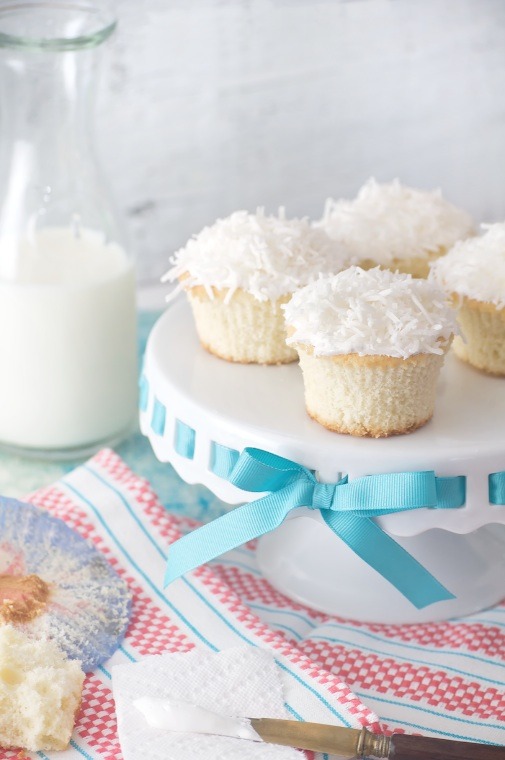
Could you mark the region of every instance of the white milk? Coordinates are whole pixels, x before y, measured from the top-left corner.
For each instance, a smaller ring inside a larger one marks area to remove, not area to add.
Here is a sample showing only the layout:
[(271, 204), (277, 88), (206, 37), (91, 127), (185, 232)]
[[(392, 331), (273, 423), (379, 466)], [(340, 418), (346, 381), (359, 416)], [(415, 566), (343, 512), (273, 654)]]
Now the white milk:
[(37, 233), (35, 239), (16, 246), (4, 238), (0, 243), (0, 442), (23, 447), (46, 449), (59, 449), (84, 446), (114, 437), (128, 427), (135, 415), (137, 394), (135, 285), (132, 265), (123, 250), (116, 244), (104, 244), (101, 234), (86, 230), (76, 231), (69, 228), (47, 228)]

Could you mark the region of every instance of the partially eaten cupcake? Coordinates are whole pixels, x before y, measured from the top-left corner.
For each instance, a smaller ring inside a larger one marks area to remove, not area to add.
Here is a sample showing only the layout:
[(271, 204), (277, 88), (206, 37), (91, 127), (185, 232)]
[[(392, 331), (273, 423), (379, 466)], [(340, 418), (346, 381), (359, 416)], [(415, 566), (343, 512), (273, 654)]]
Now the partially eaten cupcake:
[(411, 274), (416, 277), (428, 277), (430, 262), (444, 254), (458, 241), (474, 234), (474, 224), (469, 214), (459, 209), (444, 199), (439, 191), (428, 192), (404, 186), (397, 180), (382, 185), (371, 178), (365, 183), (354, 200), (327, 200), (323, 218), (314, 225), (324, 230), (336, 241), (346, 248), (354, 258), (354, 262), (365, 268), (377, 266)]
[(56, 645), (48, 640), (35, 640), (10, 625), (0, 626), (0, 748), (22, 748), (33, 752), (65, 749), (69, 744), (77, 712), (80, 705), (84, 675), (78, 662), (67, 660)]
[(297, 292), (284, 308), (289, 337), (288, 342), (299, 354), (304, 379), (306, 408), (310, 416), (328, 429), (357, 436), (381, 437), (408, 433), (425, 424), (433, 415), (437, 381), (444, 357), (456, 328), (455, 314), (448, 304), (444, 292), (426, 280), (413, 279), (410, 275), (374, 268), (367, 271), (357, 267), (352, 267), (335, 276), (321, 278)]
[(306, 219), (286, 219), (282, 209), (277, 216), (269, 216), (259, 209), (256, 214), (239, 211), (203, 230), (176, 253), (171, 262), (173, 266), (163, 279), (170, 281), (178, 280), (189, 298), (201, 344), (210, 352), (226, 360), (246, 363), (279, 364), (297, 360), (296, 350), (286, 344), (286, 334), (281, 305), (289, 300), (293, 292), (309, 283), (323, 273), (336, 273), (351, 263), (348, 254), (322, 230), (314, 229)]
[(461, 333), (455, 338), (453, 346), (455, 353), (462, 359), (477, 368), (491, 374), (505, 375), (505, 223), (484, 226), (485, 234), (459, 243), (442, 259), (433, 264), (431, 278), (451, 295), (458, 310), (457, 318)]

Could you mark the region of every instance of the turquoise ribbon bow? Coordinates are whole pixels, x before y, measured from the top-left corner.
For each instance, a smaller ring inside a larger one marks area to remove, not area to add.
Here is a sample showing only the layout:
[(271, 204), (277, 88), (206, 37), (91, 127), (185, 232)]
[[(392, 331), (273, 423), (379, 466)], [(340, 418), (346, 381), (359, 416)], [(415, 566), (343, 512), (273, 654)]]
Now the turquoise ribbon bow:
[(281, 524), (291, 510), (301, 507), (319, 510), (325, 522), (354, 552), (392, 584), (419, 609), (439, 601), (455, 598), (451, 593), (372, 519), (381, 515), (422, 508), (452, 509), (462, 506), (465, 500), (465, 477), (438, 478), (432, 471), (385, 474), (363, 477), (350, 482), (345, 478), (334, 484), (320, 484), (311, 471), (294, 462), (258, 449), (246, 448), (234, 465), (228, 477), (233, 486), (251, 492), (270, 492), (267, 496), (243, 505), (178, 540), (170, 547), (165, 578), (165, 586), (189, 571), (246, 542), (273, 530)]

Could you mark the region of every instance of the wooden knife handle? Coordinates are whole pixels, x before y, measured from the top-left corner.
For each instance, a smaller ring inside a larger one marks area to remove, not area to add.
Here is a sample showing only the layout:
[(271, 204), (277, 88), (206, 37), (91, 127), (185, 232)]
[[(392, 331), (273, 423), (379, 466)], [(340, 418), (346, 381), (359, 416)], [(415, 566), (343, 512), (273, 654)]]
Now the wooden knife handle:
[(505, 760), (505, 747), (499, 746), (487, 745), (428, 737), (394, 734), (391, 738), (390, 751), (389, 756), (390, 760)]

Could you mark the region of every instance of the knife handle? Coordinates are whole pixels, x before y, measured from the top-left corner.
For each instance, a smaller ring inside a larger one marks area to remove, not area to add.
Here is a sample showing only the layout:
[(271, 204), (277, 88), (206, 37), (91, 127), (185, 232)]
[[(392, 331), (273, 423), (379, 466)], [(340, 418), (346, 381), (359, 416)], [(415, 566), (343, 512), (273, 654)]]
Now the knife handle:
[(501, 746), (487, 745), (436, 738), (398, 734), (392, 734), (390, 742), (389, 760), (505, 760), (505, 747)]

